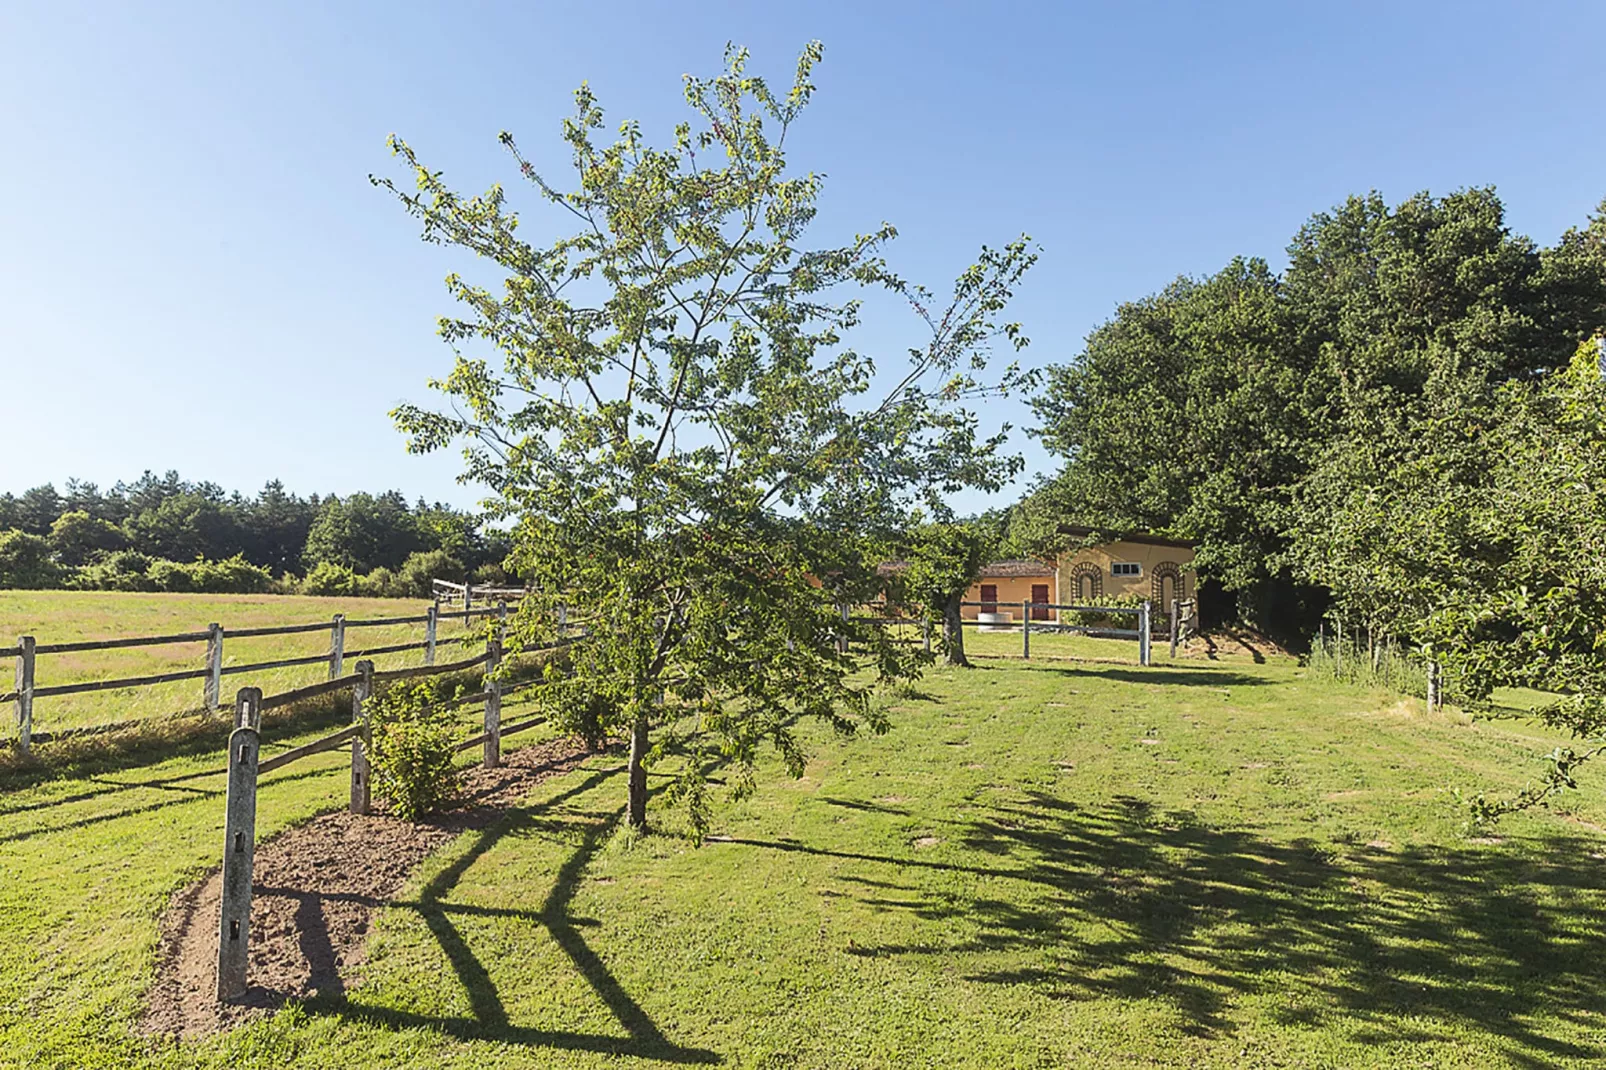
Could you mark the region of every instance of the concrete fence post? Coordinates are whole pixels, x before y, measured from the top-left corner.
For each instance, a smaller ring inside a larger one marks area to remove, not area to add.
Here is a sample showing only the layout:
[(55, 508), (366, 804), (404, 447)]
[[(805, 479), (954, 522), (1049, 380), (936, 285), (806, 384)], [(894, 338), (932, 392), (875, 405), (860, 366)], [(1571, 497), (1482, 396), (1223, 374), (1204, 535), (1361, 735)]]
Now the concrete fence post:
[(557, 607), (557, 623), (560, 636), (567, 625), (567, 606), (563, 603), (559, 603)]
[(15, 707), (19, 749), (24, 754), (30, 753), (33, 722), (33, 703), (35, 683), (36, 638), (32, 636), (21, 636), (18, 641), (15, 680)]
[(358, 662), (356, 668), (359, 678), (353, 687), (352, 704), (352, 723), (362, 726), (352, 741), (349, 809), (352, 814), (367, 815), (371, 808), (371, 791), (368, 755), (371, 739), (363, 705), (372, 695), (374, 663), (366, 659)]
[(215, 711), (219, 708), (220, 700), (224, 634), (222, 626), (216, 622), (208, 625), (207, 669), (209, 673), (204, 682), (204, 703), (207, 709)]
[(230, 737), (224, 849), (222, 876), (216, 995), (220, 1002), (237, 1000), (246, 994), (254, 843), (261, 692), (259, 688), (242, 688), (237, 695), (234, 729)]
[(331, 630), (331, 642), (329, 658), (329, 678), (334, 679), (342, 675), (343, 669), (345, 629), (345, 615), (336, 613), (333, 618)]
[(1030, 659), (1030, 652), (1031, 606), (1030, 600), (1022, 600), (1022, 619), (1023, 659)]
[(425, 645), (425, 664), (432, 666), (435, 662), (440, 602), (437, 596), (427, 611)]
[(1151, 664), (1151, 601), (1145, 600), (1140, 604), (1139, 623), (1140, 665), (1147, 666)]
[[(839, 634), (837, 645), (839, 654), (849, 654), (849, 637), (846, 627)], [(845, 625), (849, 622), (850, 616), (850, 609), (846, 601), (838, 602), (839, 613)]]
[(1438, 662), (1430, 660), (1427, 664), (1426, 676), (1427, 680), (1427, 712), (1431, 714), (1440, 708), (1442, 701)]
[(484, 725), (483, 766), (487, 769), (496, 768), (500, 763), (501, 708), (501, 683), (496, 674), (502, 659), (502, 646), (500, 634), (489, 641), (489, 659), (486, 664), (484, 679)]
[(1177, 654), (1180, 627), (1179, 610), (1180, 603), (1177, 599), (1172, 599), (1170, 605), (1170, 626), (1169, 631), (1170, 647), (1169, 656), (1174, 660)]

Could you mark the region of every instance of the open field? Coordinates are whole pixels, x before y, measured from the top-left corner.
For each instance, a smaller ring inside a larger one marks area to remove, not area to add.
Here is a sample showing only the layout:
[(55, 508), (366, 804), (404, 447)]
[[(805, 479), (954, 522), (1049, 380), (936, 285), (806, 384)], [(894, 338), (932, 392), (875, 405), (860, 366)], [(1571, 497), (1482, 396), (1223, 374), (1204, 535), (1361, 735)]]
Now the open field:
[[(0, 1063), (23, 1066), (653, 1066), (708, 1062), (740, 1067), (1581, 1065), (1606, 1053), (1606, 994), (1598, 964), (1606, 910), (1606, 810), (1592, 794), (1568, 816), (1540, 812), (1511, 820), (1496, 839), (1467, 840), (1451, 789), (1513, 788), (1547, 740), (1522, 723), (1424, 715), (1415, 701), (1307, 681), (1291, 660), (1139, 667), (1130, 665), (992, 661), (973, 671), (937, 670), (897, 702), (889, 736), (842, 741), (814, 733), (803, 781), (765, 771), (757, 798), (721, 810), (716, 839), (699, 849), (671, 833), (624, 847), (611, 838), (625, 795), (621, 759), (598, 755), (486, 831), (468, 833), (426, 865), (406, 894), (379, 914), (362, 979), (339, 998), (320, 999), (211, 1039), (179, 1045), (141, 1040), (134, 1029), (152, 973), (156, 918), (170, 893), (216, 861), (223, 809), (215, 758), (179, 758), (131, 773), (49, 782), (5, 796), (0, 813)], [(265, 837), (344, 798), (343, 756), (331, 753), (265, 779), (258, 830)], [(656, 818), (672, 833), (681, 817), (661, 809)]]
[[(0, 633), (8, 644), (23, 634), (34, 635), (41, 644), (204, 631), (214, 621), (225, 627), (224, 667), (328, 653), (330, 639), (327, 630), (280, 636), (228, 638), (227, 630), (327, 622), (338, 612), (350, 618), (379, 619), (423, 615), (430, 603), (420, 600), (254, 595), (198, 595), (0, 590)], [(157, 685), (37, 698), (34, 710), (35, 731), (48, 731), (172, 714), (201, 707), (203, 680), (191, 680)], [(36, 680), (39, 687), (98, 679), (121, 678), (205, 668), (205, 641), (135, 648), (39, 655)], [(321, 680), (328, 674), (319, 664), (223, 676), (224, 705), (239, 687), (258, 686), (270, 694)], [(348, 629), (345, 639), (348, 650), (424, 641), (423, 624)], [(377, 668), (395, 668), (424, 663), (422, 650), (374, 657)], [(443, 641), (465, 635), (464, 622), (443, 617), (438, 636)], [(10, 659), (0, 659), (0, 690), (11, 689)], [(0, 739), (15, 738), (16, 726), (7, 716)], [(440, 660), (455, 658), (457, 646), (445, 646)]]

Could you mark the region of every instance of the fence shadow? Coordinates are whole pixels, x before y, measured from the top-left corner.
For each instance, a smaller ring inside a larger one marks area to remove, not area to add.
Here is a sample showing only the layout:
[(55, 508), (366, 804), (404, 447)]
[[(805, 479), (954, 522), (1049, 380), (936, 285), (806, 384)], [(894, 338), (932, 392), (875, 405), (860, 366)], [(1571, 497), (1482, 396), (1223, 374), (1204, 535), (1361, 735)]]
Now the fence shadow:
[[(339, 987), (306, 1003), (309, 1012), (335, 1015), (345, 1019), (393, 1029), (427, 1029), (462, 1039), (696, 1064), (720, 1062), (718, 1053), (674, 1044), (623, 987), (580, 931), (596, 923), (572, 914), (571, 905), (591, 861), (623, 815), (623, 809), (607, 813), (576, 812), (561, 818), (548, 815), (560, 803), (591, 790), (622, 770), (618, 768), (596, 772), (548, 801), (515, 810), (497, 822), (476, 832), (471, 846), (423, 887), (416, 901), (391, 904), (416, 910), (444, 952), (470, 1003), (469, 1017), (434, 1016), (353, 1003)], [(625, 1036), (553, 1030), (513, 1024), (492, 976), (453, 920), (463, 915), (515, 918), (542, 925), (622, 1026)], [(472, 866), (507, 835), (532, 830), (558, 834), (580, 833), (580, 842), (559, 869), (543, 902), (530, 908), (492, 908), (447, 902), (446, 897)]]
[[(1136, 798), (1091, 810), (1047, 794), (1035, 792), (1019, 803), (995, 806), (957, 831), (975, 864), (830, 851), (792, 842), (729, 840), (725, 843), (846, 858), (904, 868), (960, 871), (991, 878), (984, 894), (956, 898), (949, 887), (940, 896), (880, 865), (840, 875), (859, 899), (883, 909), (905, 910), (932, 924), (930, 941), (854, 948), (867, 957), (1021, 951), (1034, 965), (968, 974), (967, 981), (1030, 986), (1055, 999), (1166, 999), (1181, 1013), (1187, 1032), (1208, 1038), (1236, 1032), (1230, 1006), (1239, 996), (1282, 993), (1284, 1022), (1342, 1030), (1360, 1042), (1404, 1039), (1403, 1020), (1425, 1041), (1460, 1029), (1497, 1038), (1514, 1064), (1534, 1065), (1601, 1058), (1606, 1048), (1595, 1025), (1606, 1012), (1598, 950), (1606, 933), (1606, 867), (1589, 859), (1601, 850), (1598, 841), (1567, 837), (1538, 846), (1509, 842), (1498, 849), (1366, 849), (1341, 859), (1309, 841), (1270, 840), (1251, 830), (1211, 828), (1185, 812), (1158, 812)], [(1546, 1020), (1568, 1023), (1579, 1039), (1562, 1040), (1543, 1031)], [(974, 934), (956, 946), (950, 922)]]

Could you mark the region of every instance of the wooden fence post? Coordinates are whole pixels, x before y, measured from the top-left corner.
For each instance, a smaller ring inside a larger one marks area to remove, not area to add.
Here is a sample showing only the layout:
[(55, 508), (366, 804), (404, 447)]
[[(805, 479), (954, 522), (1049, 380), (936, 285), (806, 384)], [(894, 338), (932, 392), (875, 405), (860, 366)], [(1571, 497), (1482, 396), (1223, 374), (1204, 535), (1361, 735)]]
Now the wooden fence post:
[(932, 652), (932, 621), (929, 612), (924, 619), (924, 644), (925, 652), (929, 654)]
[(345, 616), (337, 613), (333, 618), (331, 630), (331, 644), (329, 658), (329, 678), (334, 679), (342, 675), (343, 667), (345, 628)]
[(1029, 600), (1022, 600), (1022, 626), (1023, 648), (1023, 659), (1030, 659), (1030, 629), (1031, 621), (1030, 608), (1031, 604)]
[[(849, 637), (846, 627), (839, 635), (837, 645), (839, 654), (849, 654)], [(850, 608), (846, 602), (838, 602), (841, 620), (846, 624), (850, 618)]]
[(20, 751), (25, 755), (31, 752), (32, 715), (35, 681), (36, 639), (32, 636), (21, 636), (18, 642), (15, 681), (15, 707)]
[(1144, 666), (1151, 665), (1151, 601), (1145, 600), (1140, 604), (1139, 623), (1140, 664)]
[(1335, 620), (1336, 645), (1335, 650), (1335, 674), (1341, 677), (1343, 672), (1343, 629), (1342, 618)]
[(1433, 713), (1442, 705), (1442, 698), (1440, 692), (1439, 667), (1437, 662), (1430, 660), (1427, 664), (1427, 713)]
[(567, 607), (565, 603), (559, 603), (557, 607), (557, 623), (560, 637), (567, 626)]
[(472, 605), (472, 584), (466, 576), (463, 591), (464, 623), (467, 627), (471, 620), (470, 610)]
[(426, 629), (426, 637), (425, 664), (432, 666), (435, 662), (440, 601), (437, 596), (433, 601), (427, 612)]
[(500, 763), (501, 683), (495, 675), (502, 661), (502, 647), (501, 636), (497, 635), (489, 641), (489, 656), (484, 677), (484, 723), (483, 766), (487, 769), (496, 768)]
[(256, 802), (261, 694), (260, 688), (242, 688), (237, 695), (235, 727), (230, 737), (224, 853), (223, 857), (216, 995), (219, 1002), (237, 1000), (246, 993)]
[(1179, 601), (1174, 598), (1170, 604), (1170, 657), (1174, 660), (1177, 654), (1180, 622), (1179, 617)]
[(207, 665), (209, 674), (204, 683), (204, 704), (208, 710), (218, 710), (220, 703), (220, 699), (223, 641), (223, 629), (219, 623), (211, 623), (208, 627)]
[(352, 723), (364, 726), (351, 741), (351, 765), (349, 809), (352, 814), (367, 815), (371, 808), (371, 794), (368, 750), (371, 738), (366, 722), (363, 703), (371, 697), (374, 663), (370, 660), (360, 660), (355, 667), (360, 678), (354, 686), (352, 700)]

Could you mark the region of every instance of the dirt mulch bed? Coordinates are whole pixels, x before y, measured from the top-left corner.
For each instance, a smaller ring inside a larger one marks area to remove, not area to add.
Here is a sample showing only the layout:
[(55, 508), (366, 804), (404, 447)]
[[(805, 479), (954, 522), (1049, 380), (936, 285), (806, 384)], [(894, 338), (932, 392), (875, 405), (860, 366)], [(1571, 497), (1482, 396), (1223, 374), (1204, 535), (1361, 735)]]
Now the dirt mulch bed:
[(412, 823), (382, 814), (359, 816), (342, 811), (325, 814), (259, 844), (255, 848), (247, 994), (239, 1003), (219, 1004), (215, 997), (221, 875), (219, 868), (174, 895), (161, 920), (158, 976), (141, 1026), (148, 1035), (192, 1036), (213, 1032), (312, 994), (339, 995), (365, 958), (367, 933), (374, 912), (395, 898), (422, 860), (466, 830), (488, 827), (542, 780), (571, 770), (589, 754), (576, 740), (563, 740), (523, 748), (508, 755), (498, 770), (475, 769), (465, 776), (464, 807), (426, 822)]

